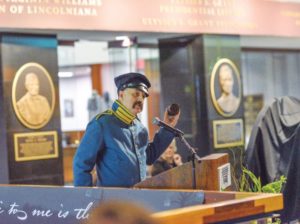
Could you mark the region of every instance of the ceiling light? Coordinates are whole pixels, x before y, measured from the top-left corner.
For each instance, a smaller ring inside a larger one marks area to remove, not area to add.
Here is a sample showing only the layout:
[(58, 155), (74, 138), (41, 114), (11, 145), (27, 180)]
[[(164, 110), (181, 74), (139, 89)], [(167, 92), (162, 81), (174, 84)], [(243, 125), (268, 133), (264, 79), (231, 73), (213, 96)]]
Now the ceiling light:
[(58, 77), (63, 78), (69, 78), (74, 76), (73, 72), (58, 72)]
[(132, 42), (128, 36), (118, 36), (114, 39), (122, 41), (122, 47), (128, 47), (132, 45)]

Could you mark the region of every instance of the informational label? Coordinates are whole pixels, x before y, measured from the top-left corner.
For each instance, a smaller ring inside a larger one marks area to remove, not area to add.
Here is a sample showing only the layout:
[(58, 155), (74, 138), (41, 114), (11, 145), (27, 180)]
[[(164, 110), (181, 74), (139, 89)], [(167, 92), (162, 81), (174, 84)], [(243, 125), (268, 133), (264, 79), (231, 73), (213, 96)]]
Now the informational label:
[(300, 36), (300, 4), (290, 3), (268, 0), (154, 0), (150, 1), (140, 0), (128, 0), (121, 2), (118, 0), (0, 0), (0, 28), (22, 28), (49, 29), (119, 31), (160, 32), (193, 33), (233, 34), (248, 35), (261, 35)]
[(225, 189), (230, 186), (231, 186), (231, 177), (230, 162), (219, 167), (218, 168), (219, 185), (219, 189), (220, 191)]
[(20, 133), (14, 134), (15, 159), (17, 161), (21, 161), (36, 160), (43, 159), (58, 158), (58, 152), (57, 131), (49, 131), (47, 132), (38, 132), (24, 133)]
[(0, 12), (4, 14), (29, 15), (61, 15), (82, 16), (98, 16), (98, 9), (102, 4), (102, 0), (0, 0), (1, 5), (0, 6)]
[(217, 120), (213, 121), (213, 130), (214, 144), (214, 148), (225, 148), (237, 146), (240, 146), (244, 144), (243, 123), (242, 119), (230, 119), (225, 120)]

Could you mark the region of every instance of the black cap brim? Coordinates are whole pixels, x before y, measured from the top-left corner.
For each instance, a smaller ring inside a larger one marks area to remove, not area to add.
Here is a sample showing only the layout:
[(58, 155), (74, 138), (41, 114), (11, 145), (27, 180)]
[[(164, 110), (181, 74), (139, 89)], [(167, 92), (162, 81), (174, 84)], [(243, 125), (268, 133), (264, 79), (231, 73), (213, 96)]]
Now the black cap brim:
[(120, 89), (121, 90), (123, 90), (127, 88), (134, 88), (138, 89), (144, 93), (145, 93), (146, 97), (150, 96), (149, 95), (148, 89), (146, 85), (143, 83), (126, 83), (128, 84), (124, 84)]
[(145, 93), (146, 97), (150, 96), (149, 95), (148, 90), (149, 89), (144, 86), (139, 85), (139, 86), (134, 87), (140, 90)]

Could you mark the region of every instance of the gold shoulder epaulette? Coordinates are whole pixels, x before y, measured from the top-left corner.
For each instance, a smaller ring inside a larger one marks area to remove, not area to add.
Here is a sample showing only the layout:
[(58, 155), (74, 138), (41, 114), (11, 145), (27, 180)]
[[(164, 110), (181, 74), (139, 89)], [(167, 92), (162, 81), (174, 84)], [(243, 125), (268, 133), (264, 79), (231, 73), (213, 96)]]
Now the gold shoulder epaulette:
[(114, 112), (110, 109), (109, 109), (105, 111), (101, 113), (100, 112), (97, 116), (96, 114), (96, 120), (100, 119), (102, 116), (107, 115), (112, 115), (113, 113)]

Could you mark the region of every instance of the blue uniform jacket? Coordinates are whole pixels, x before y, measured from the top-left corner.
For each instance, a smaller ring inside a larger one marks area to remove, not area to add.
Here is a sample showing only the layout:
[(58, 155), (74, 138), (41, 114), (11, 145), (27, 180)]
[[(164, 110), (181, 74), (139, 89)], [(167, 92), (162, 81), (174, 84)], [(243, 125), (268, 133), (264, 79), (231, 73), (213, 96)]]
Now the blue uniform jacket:
[(149, 143), (148, 138), (148, 131), (136, 117), (129, 125), (121, 120), (116, 111), (116, 101), (110, 114), (106, 114), (98, 118), (94, 118), (88, 125), (85, 133), (78, 148), (73, 161), (74, 186), (92, 186), (92, 177), (90, 173), (96, 164), (98, 180), (97, 185), (101, 186), (120, 187), (130, 187), (146, 178), (146, 164), (151, 165), (169, 145), (174, 137), (172, 133), (162, 127), (155, 135), (153, 142)]

